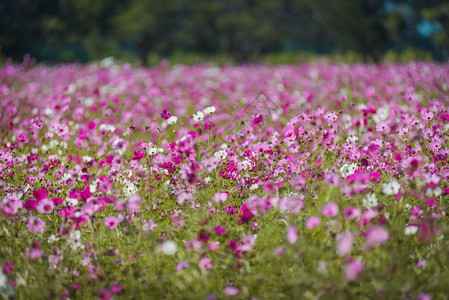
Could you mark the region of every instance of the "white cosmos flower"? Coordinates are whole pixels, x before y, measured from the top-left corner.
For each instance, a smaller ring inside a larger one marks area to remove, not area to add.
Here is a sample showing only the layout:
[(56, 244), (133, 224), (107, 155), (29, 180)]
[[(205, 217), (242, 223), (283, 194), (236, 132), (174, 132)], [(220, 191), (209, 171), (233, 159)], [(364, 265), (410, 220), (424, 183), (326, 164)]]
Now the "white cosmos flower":
[(250, 186), (250, 190), (255, 190), (260, 187), (259, 186), (258, 184), (253, 184)]
[(211, 114), (216, 111), (216, 108), (213, 106), (209, 106), (211, 107), (206, 107), (208, 108), (204, 109), (204, 113), (207, 114)]
[(216, 152), (215, 152), (214, 156), (220, 159), (226, 159), (228, 156), (227, 152), (224, 150), (220, 150)]
[(4, 269), (0, 268), (0, 288), (2, 289), (6, 287), (7, 282), (7, 278), (5, 274), (4, 275), (3, 270)]
[(407, 235), (412, 235), (416, 233), (418, 229), (418, 227), (416, 226), (407, 226), (404, 230), (404, 234)]
[(364, 207), (369, 209), (370, 208), (376, 207), (378, 204), (378, 202), (375, 194), (373, 193), (372, 193), (365, 195), (365, 196), (362, 201)]
[(400, 184), (397, 181), (393, 180), (391, 181), (382, 185), (382, 190), (384, 194), (389, 195), (395, 195), (399, 192), (400, 188)]
[(150, 147), (149, 149), (148, 147), (147, 153), (150, 155), (154, 155), (158, 153), (158, 148), (154, 147)]
[(167, 124), (169, 125), (176, 124), (178, 119), (178, 117), (174, 116), (172, 116), (166, 120)]
[(193, 119), (195, 122), (199, 122), (199, 121), (203, 120), (204, 116), (204, 113), (202, 111), (198, 111), (197, 113), (193, 115)]
[(92, 157), (85, 155), (87, 156), (83, 156), (83, 162), (88, 162), (92, 160)]
[(161, 247), (162, 252), (166, 255), (172, 255), (176, 253), (177, 249), (177, 245), (174, 241), (168, 240), (163, 243)]
[(354, 164), (345, 164), (340, 168), (340, 172), (342, 176), (342, 177), (346, 178), (348, 176), (352, 174), (356, 171), (357, 167), (357, 165), (353, 163)]

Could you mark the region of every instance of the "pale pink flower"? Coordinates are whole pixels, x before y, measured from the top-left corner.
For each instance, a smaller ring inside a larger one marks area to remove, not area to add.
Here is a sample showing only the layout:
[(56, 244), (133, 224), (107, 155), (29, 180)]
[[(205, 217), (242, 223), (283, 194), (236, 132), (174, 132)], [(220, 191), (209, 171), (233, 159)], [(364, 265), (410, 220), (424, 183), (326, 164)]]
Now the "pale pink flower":
[(189, 263), (184, 261), (182, 261), (178, 263), (176, 267), (176, 269), (178, 272), (186, 269), (190, 267)]
[(363, 262), (357, 259), (353, 259), (346, 265), (345, 272), (345, 276), (347, 281), (352, 281), (358, 278), (361, 274), (364, 268), (364, 266)]
[(311, 216), (306, 222), (305, 227), (310, 230), (314, 228), (320, 224), (320, 218), (316, 216)]
[(32, 261), (36, 260), (36, 259), (41, 257), (43, 254), (40, 248), (35, 248), (31, 249), (29, 253), (29, 257)]
[(338, 253), (342, 256), (349, 254), (352, 251), (354, 239), (353, 235), (351, 232), (347, 232), (342, 234), (337, 237), (337, 249)]
[(54, 202), (47, 198), (45, 198), (39, 202), (38, 203), (36, 207), (37, 211), (42, 214), (49, 214), (53, 211), (54, 207)]
[(355, 219), (356, 219), (360, 217), (361, 215), (361, 210), (357, 208), (351, 207), (346, 207), (343, 212), (343, 215), (345, 219), (350, 219), (348, 220)]
[(45, 224), (39, 217), (35, 217), (33, 216), (29, 218), (27, 222), (27, 226), (30, 232), (35, 233), (40, 233), (44, 232), (45, 228)]
[(290, 225), (287, 230), (286, 235), (287, 239), (289, 243), (295, 243), (297, 240), (298, 236), (297, 231), (295, 227), (296, 226)]
[(337, 204), (333, 202), (327, 204), (322, 208), (322, 212), (323, 216), (328, 217), (334, 217), (338, 214), (339, 208)]
[(376, 226), (368, 229), (365, 234), (366, 244), (367, 242), (368, 247), (379, 245), (383, 244), (387, 242), (389, 238), (389, 234), (387, 230), (384, 228), (380, 226)]
[(213, 201), (218, 203), (219, 202), (224, 202), (222, 203), (226, 202), (228, 195), (228, 193), (224, 192), (219, 192), (215, 194), (213, 198)]
[(417, 297), (417, 300), (431, 300), (432, 298), (431, 296), (425, 293), (419, 293)]
[(233, 287), (229, 286), (231, 287), (225, 287), (224, 291), (224, 295), (227, 296), (234, 296), (238, 294), (240, 293), (238, 292), (240, 292), (238, 288)]
[(273, 254), (274, 252), (274, 255), (278, 256), (278, 255), (282, 254), (285, 250), (283, 247), (277, 247), (276, 249), (275, 247)]
[(212, 263), (211, 259), (205, 256), (200, 259), (199, 264), (202, 269), (208, 270), (212, 268)]

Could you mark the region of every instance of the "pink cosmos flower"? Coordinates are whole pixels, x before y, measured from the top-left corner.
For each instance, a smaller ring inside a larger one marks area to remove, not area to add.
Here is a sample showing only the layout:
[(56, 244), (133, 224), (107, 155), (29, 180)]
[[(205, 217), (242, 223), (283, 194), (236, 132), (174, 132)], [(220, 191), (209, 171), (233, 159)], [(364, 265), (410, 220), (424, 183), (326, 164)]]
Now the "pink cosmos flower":
[(33, 261), (34, 261), (42, 256), (43, 254), (40, 248), (34, 248), (30, 250), (29, 254), (29, 258)]
[(322, 212), (323, 216), (328, 217), (333, 217), (337, 216), (339, 209), (338, 205), (336, 203), (332, 202), (327, 204), (322, 208)]
[(370, 227), (365, 233), (365, 236), (366, 242), (368, 246), (369, 247), (383, 244), (387, 242), (389, 238), (389, 234), (387, 230), (381, 226)]
[(337, 249), (338, 253), (342, 256), (349, 254), (352, 250), (353, 246), (354, 238), (353, 234), (351, 232), (347, 232), (342, 234), (337, 237)]
[(29, 199), (25, 202), (24, 207), (24, 208), (30, 211), (34, 211), (35, 210), (37, 205), (37, 201), (33, 199)]
[(142, 201), (142, 197), (136, 194), (135, 195), (131, 195), (128, 199), (127, 203), (126, 204), (126, 209), (132, 212), (138, 212), (140, 209), (140, 205)]
[(285, 249), (282, 247), (279, 247), (275, 248), (273, 253), (274, 253), (275, 256), (277, 256), (283, 253), (284, 253)]
[(111, 292), (109, 290), (105, 289), (101, 289), (97, 291), (97, 295), (98, 299), (103, 300), (109, 300), (111, 297)]
[(219, 202), (223, 202), (223, 203), (227, 200), (228, 194), (229, 193), (223, 192), (219, 192), (214, 195), (213, 201), (218, 203)]
[(5, 196), (2, 202), (2, 211), (5, 216), (11, 216), (17, 213), (19, 209), (23, 207), (23, 204), (18, 194), (14, 193), (10, 193)]
[(256, 240), (255, 236), (248, 234), (244, 234), (241, 241), (241, 245), (236, 249), (241, 252), (246, 252), (251, 251), (254, 246), (256, 242)]
[(47, 197), (47, 190), (46, 192), (45, 188), (41, 188), (41, 189), (36, 190), (33, 192), (33, 196), (35, 197), (37, 201), (39, 201)]
[(347, 281), (353, 281), (358, 278), (361, 274), (364, 268), (364, 266), (363, 262), (357, 259), (353, 259), (346, 265), (345, 272), (345, 276)]
[(350, 219), (348, 220), (355, 219), (359, 218), (361, 214), (361, 210), (357, 208), (351, 207), (346, 207), (343, 212), (343, 215), (345, 219)]
[(209, 245), (208, 247), (209, 251), (215, 251), (217, 250), (219, 246), (217, 242), (215, 242), (210, 244)]
[(111, 230), (116, 228), (120, 222), (118, 218), (114, 216), (110, 216), (106, 217), (104, 222), (105, 226), (109, 228)]
[(12, 262), (8, 261), (2, 266), (4, 272), (8, 275), (12, 273), (12, 271), (14, 268), (14, 264)]
[(211, 259), (205, 256), (200, 259), (199, 264), (202, 269), (208, 270), (212, 268), (212, 263)]
[(45, 228), (45, 224), (39, 217), (35, 217), (33, 216), (29, 218), (27, 222), (27, 226), (30, 232), (35, 233), (40, 233), (44, 232)]
[(432, 298), (431, 296), (425, 293), (419, 293), (417, 297), (417, 300), (431, 300)]
[(110, 291), (114, 294), (118, 294), (122, 292), (123, 288), (121, 285), (117, 284), (115, 285), (113, 285), (110, 289)]
[(186, 269), (190, 267), (189, 263), (184, 261), (182, 261), (178, 263), (176, 267), (176, 269), (178, 272)]
[(295, 227), (296, 226), (290, 225), (287, 230), (286, 236), (289, 243), (295, 243), (297, 240), (298, 236), (297, 231)]
[(320, 218), (316, 216), (311, 216), (306, 222), (305, 227), (310, 230), (313, 229), (320, 224)]
[(49, 214), (53, 211), (54, 207), (54, 202), (47, 198), (43, 198), (40, 202), (39, 201), (36, 207), (37, 211), (42, 214)]
[(226, 235), (226, 228), (223, 226), (217, 226), (214, 228), (214, 232), (219, 235)]
[(237, 288), (229, 286), (230, 287), (225, 287), (224, 291), (224, 295), (227, 296), (234, 296), (238, 294), (239, 294), (240, 290)]
[(150, 221), (142, 221), (142, 225), (143, 229), (147, 231), (151, 231), (158, 226), (154, 220), (152, 219), (148, 220)]

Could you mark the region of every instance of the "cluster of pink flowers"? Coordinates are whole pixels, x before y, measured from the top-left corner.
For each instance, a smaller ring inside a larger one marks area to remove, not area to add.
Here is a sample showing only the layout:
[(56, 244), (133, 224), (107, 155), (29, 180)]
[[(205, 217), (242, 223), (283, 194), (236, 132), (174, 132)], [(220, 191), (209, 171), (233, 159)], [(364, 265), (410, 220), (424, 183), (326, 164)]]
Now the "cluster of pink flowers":
[[(0, 123), (2, 127), (0, 159), (1, 208), (5, 225), (26, 227), (35, 240), (26, 252), (33, 262), (46, 256), (51, 268), (55, 269), (64, 261), (60, 249), (54, 243), (82, 252), (86, 275), (93, 280), (99, 278), (100, 267), (94, 247), (82, 239), (97, 227), (106, 227), (114, 237), (127, 224), (135, 224), (145, 235), (159, 235), (162, 252), (172, 255), (181, 250), (192, 254), (194, 261), (177, 260), (176, 272), (181, 272), (198, 266), (204, 273), (220, 264), (213, 254), (219, 250), (235, 259), (236, 266), (256, 248), (260, 228), (271, 222), (257, 222), (267, 216), (276, 216), (287, 226), (282, 240), (289, 242), (271, 251), (276, 255), (285, 255), (287, 249), (319, 231), (333, 243), (346, 280), (351, 283), (360, 278), (368, 264), (364, 259), (365, 254), (387, 246), (393, 240), (417, 234), (419, 244), (441, 238), (440, 222), (446, 213), (442, 205), (449, 192), (448, 138), (449, 132), (449, 66), (426, 63), (367, 65), (332, 65), (316, 63), (308, 65), (268, 67), (264, 66), (219, 67), (211, 66), (184, 66), (137, 69), (127, 64), (105, 68), (94, 65), (62, 65), (54, 68), (5, 65), (0, 70)], [(186, 227), (185, 211), (206, 210), (208, 217), (196, 225), (202, 228), (187, 241), (176, 240), (176, 232)], [(98, 290), (97, 297), (105, 299), (127, 290), (117, 282)], [(400, 210), (407, 212), (401, 215), (401, 231), (390, 229), (391, 220)], [(242, 292), (238, 287), (226, 286), (223, 295), (234, 296)], [(3, 267), (8, 277), (15, 270), (8, 264)], [(158, 222), (167, 222), (173, 229), (158, 228)], [(117, 256), (118, 249), (108, 249), (104, 255)], [(163, 243), (171, 234), (176, 243)], [(78, 290), (83, 287), (76, 283), (68, 290)]]

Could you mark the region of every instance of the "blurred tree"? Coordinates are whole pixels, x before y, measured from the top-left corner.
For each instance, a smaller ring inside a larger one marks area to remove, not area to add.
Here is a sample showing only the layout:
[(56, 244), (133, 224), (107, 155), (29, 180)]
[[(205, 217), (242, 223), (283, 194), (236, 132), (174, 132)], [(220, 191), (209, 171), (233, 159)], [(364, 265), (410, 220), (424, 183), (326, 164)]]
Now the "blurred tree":
[[(111, 55), (121, 57), (127, 52), (138, 56), (143, 64), (147, 65), (150, 52), (160, 57), (183, 53), (191, 53), (212, 55), (223, 54), (230, 55), (237, 61), (248, 61), (257, 59), (262, 54), (278, 51), (294, 52), (300, 50), (323, 54), (351, 52), (359, 53), (367, 60), (377, 60), (387, 52), (401, 53), (412, 46), (423, 50), (432, 51), (435, 57), (447, 59), (449, 52), (449, 3), (442, 0), (287, 0), (148, 0), (18, 0), (12, 1), (0, 0), (0, 43), (3, 55), (20, 60), (25, 53), (30, 53), (39, 60), (48, 59), (55, 61), (71, 61), (78, 59), (85, 61)], [(432, 29), (429, 35), (424, 35), (422, 31), (423, 23)]]
[(16, 59), (22, 59), (22, 56), (26, 53), (32, 53), (33, 51), (39, 43), (40, 28), (39, 27), (39, 4), (33, 0), (19, 0), (15, 1), (0, 1), (0, 45), (2, 53), (9, 57)]
[(388, 32), (382, 23), (385, 13), (384, 0), (337, 0), (331, 2), (327, 5), (320, 3), (325, 12), (325, 23), (335, 41), (340, 48), (345, 49), (354, 50), (358, 52), (363, 56), (365, 60), (371, 59), (378, 60), (389, 44), (389, 39)]
[(275, 48), (279, 42), (282, 36), (276, 27), (275, 20), (280, 9), (279, 1), (264, 0), (262, 1), (242, 0), (227, 0), (223, 6), (221, 12), (216, 20), (217, 32), (221, 50), (229, 53), (239, 61), (247, 61), (259, 55), (259, 54)]
[(422, 9), (422, 14), (426, 19), (430, 21), (429, 26), (432, 26), (431, 33), (436, 43), (440, 47), (440, 51), (441, 59), (445, 60), (449, 60), (449, 2), (445, 1), (432, 0), (426, 1), (426, 5)]
[(148, 56), (151, 51), (166, 53), (170, 52), (171, 45), (174, 45), (177, 31), (181, 22), (180, 17), (185, 6), (184, 0), (154, 0), (150, 1), (130, 0), (129, 4), (124, 11), (115, 17), (115, 22), (118, 32), (123, 39), (130, 40), (135, 46), (141, 61), (143, 65), (148, 65)]

